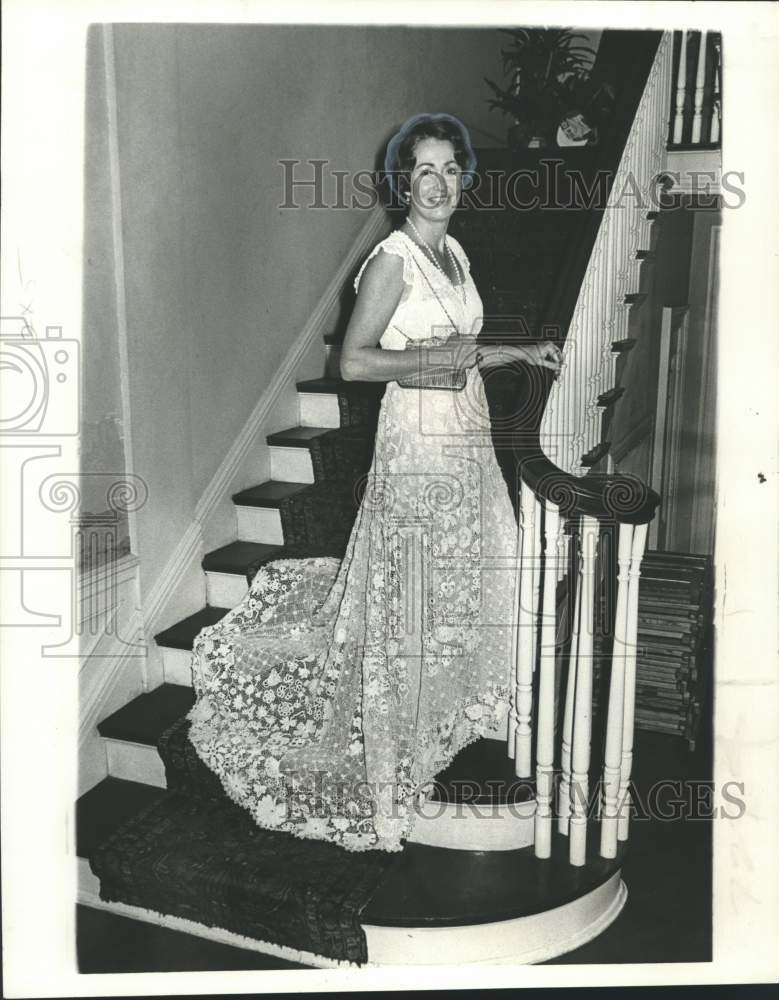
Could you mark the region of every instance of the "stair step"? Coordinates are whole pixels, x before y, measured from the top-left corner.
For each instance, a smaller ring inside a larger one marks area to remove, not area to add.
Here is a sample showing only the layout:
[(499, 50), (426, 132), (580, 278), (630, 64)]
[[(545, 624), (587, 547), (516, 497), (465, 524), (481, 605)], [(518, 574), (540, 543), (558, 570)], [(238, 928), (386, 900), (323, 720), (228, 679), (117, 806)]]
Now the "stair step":
[(625, 387), (615, 387), (599, 395), (597, 402), (598, 407), (606, 407), (610, 406), (622, 397), (625, 392)]
[(270, 479), (260, 484), (243, 490), (233, 495), (232, 500), (236, 505), (253, 507), (278, 509), (285, 500), (310, 488), (310, 484), (302, 484), (298, 482), (280, 481)]
[(78, 858), (85, 858), (121, 825), (164, 794), (164, 790), (143, 783), (108, 777), (78, 798), (76, 805), (76, 850)]
[(627, 352), (633, 349), (633, 348), (637, 342), (636, 339), (631, 338), (627, 338), (622, 340), (612, 342), (611, 348), (612, 352), (617, 353)]
[(597, 838), (588, 836), (586, 867), (576, 868), (568, 864), (569, 839), (555, 830), (552, 835), (552, 859), (541, 863), (535, 858), (532, 846), (509, 852), (477, 852), (439, 849), (420, 844), (407, 844), (395, 865), (381, 883), (361, 915), (363, 924), (378, 926), (432, 927), (474, 925), (526, 916), (560, 906), (602, 883), (622, 865), (626, 850), (620, 842), (617, 859), (602, 859), (596, 852)]
[(205, 555), (201, 563), (203, 570), (209, 573), (232, 574), (245, 578), (248, 568), (259, 561), (266, 561), (271, 558), (280, 558), (283, 546), (237, 540), (218, 549), (213, 550)]
[(312, 427), (294, 426), (281, 431), (270, 434), (266, 439), (269, 446), (307, 448), (313, 439), (329, 432), (333, 428), (323, 427)]
[(194, 638), (203, 628), (214, 624), (222, 619), (229, 609), (207, 605), (198, 611), (174, 624), (154, 637), (158, 646), (191, 651)]
[(336, 393), (343, 388), (346, 383), (344, 379), (335, 377), (320, 377), (296, 382), (296, 387), (298, 392), (307, 393)]
[[(414, 962), (429, 964), (431, 943), (423, 929), (479, 928), (468, 937), (470, 961), (477, 961), (484, 948), (483, 925), (546, 913), (594, 891), (619, 874), (627, 853), (621, 844), (616, 859), (599, 858), (596, 834), (588, 839), (586, 865), (577, 868), (568, 863), (569, 839), (553, 830), (551, 860), (536, 860), (532, 845), (516, 851), (487, 852), (443, 849), (409, 842), (396, 856), (378, 851), (349, 854), (318, 841), (279, 836), (254, 825), (249, 815), (232, 804), (166, 792), (115, 829), (111, 842), (90, 852), (89, 863), (109, 881), (111, 902), (149, 909), (161, 914), (180, 915), (208, 927), (223, 928), (259, 940), (267, 940), (270, 926), (281, 939), (299, 925), (292, 920), (308, 906), (316, 914), (332, 893), (332, 885), (348, 885), (348, 899), (365, 898), (354, 916), (367, 932), (367, 960), (399, 962), (403, 944), (416, 944)], [(511, 927), (511, 941), (504, 943), (505, 958), (516, 950), (519, 928)], [(229, 846), (228, 853), (215, 852), (210, 837), (222, 838)], [(453, 942), (446, 937), (451, 962), (462, 939), (458, 934)], [(399, 929), (385, 941), (378, 928)], [(334, 948), (343, 947), (334, 933)], [(300, 937), (290, 943), (301, 948)], [(171, 837), (178, 848), (171, 852)]]
[(300, 425), (306, 427), (320, 427), (337, 428), (341, 426), (341, 406), (339, 392), (342, 391), (343, 381), (336, 378), (316, 378), (295, 383), (298, 391)]
[(479, 805), (527, 802), (535, 798), (535, 782), (532, 778), (516, 778), (514, 761), (507, 756), (505, 740), (481, 738), (462, 749), (448, 767), (437, 775), (432, 796), (433, 800), (450, 803), (470, 803)]
[(195, 698), (193, 689), (189, 687), (164, 683), (152, 691), (138, 696), (98, 724), (97, 729), (101, 736), (106, 739), (135, 743), (156, 748), (157, 742), (161, 733), (188, 712), (194, 703)]
[(244, 541), (278, 546), (286, 543), (280, 508), (285, 500), (309, 490), (314, 490), (316, 485), (272, 480), (233, 495), (232, 499), (236, 507), (236, 523), (238, 537)]
[(313, 426), (298, 425), (270, 435), (266, 439), (270, 449), (271, 466), (270, 470), (272, 479), (284, 481), (296, 481), (302, 483), (314, 483), (315, 476), (310, 447), (311, 443), (321, 436), (332, 432), (333, 428), (321, 425)]
[(593, 467), (609, 453), (611, 442), (602, 442), (581, 457), (580, 464), (585, 467)]

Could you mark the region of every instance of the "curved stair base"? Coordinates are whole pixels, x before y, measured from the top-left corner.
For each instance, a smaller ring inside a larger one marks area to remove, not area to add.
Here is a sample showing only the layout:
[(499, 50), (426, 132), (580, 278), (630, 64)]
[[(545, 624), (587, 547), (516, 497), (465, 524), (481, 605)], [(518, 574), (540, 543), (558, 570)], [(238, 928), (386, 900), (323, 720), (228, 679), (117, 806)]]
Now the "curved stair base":
[(546, 961), (582, 946), (603, 932), (619, 915), (627, 899), (627, 890), (621, 878), (621, 870), (617, 870), (600, 886), (566, 904), (534, 914), (496, 922), (443, 927), (393, 927), (362, 924), (367, 938), (369, 965), (455, 965), (532, 964)]
[(235, 947), (247, 949), (316, 968), (358, 968), (400, 965), (467, 965), (534, 964), (550, 960), (582, 946), (599, 935), (617, 918), (627, 900), (627, 890), (619, 868), (601, 885), (565, 904), (544, 911), (507, 920), (450, 926), (417, 927), (362, 924), (367, 939), (368, 963), (361, 965), (251, 938), (217, 927), (139, 907), (116, 902), (107, 903), (100, 899), (98, 882), (85, 859), (79, 859), (79, 885), (78, 900), (80, 904)]

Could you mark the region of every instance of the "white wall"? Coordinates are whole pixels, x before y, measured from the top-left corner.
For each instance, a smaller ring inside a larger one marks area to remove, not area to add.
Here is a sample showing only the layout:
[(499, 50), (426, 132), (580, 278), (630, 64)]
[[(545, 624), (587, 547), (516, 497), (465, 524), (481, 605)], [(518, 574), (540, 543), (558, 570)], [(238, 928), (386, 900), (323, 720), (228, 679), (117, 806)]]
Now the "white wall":
[[(501, 37), (494, 29), (457, 29), (282, 26), (116, 25), (114, 31), (117, 125), (128, 346), (133, 469), (148, 484), (149, 500), (137, 516), (142, 593), (146, 595), (190, 521), (196, 503), (366, 219), (359, 209), (283, 210), (281, 158), (326, 159), (338, 170), (374, 170), (386, 141), (408, 115), (443, 109), (464, 119), (477, 144), (499, 145), (505, 130), (505, 119), (488, 111), (483, 75), (499, 76)], [(93, 171), (90, 259), (85, 286), (85, 364), (91, 409), (105, 411), (107, 382), (99, 384), (113, 322), (106, 195), (100, 173), (100, 135), (90, 145), (98, 159)], [(90, 115), (87, 126), (98, 133), (104, 124)], [(97, 99), (100, 82), (89, 80), (89, 90)]]

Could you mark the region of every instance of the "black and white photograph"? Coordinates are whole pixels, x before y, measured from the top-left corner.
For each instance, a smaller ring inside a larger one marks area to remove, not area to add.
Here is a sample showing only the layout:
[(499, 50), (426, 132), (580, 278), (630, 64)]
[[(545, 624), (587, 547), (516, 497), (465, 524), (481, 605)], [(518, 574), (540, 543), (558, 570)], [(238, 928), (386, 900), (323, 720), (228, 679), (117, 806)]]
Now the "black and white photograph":
[(620, 985), (774, 983), (779, 973), (771, 944), (779, 928), (777, 734), (777, 215), (774, 192), (779, 17), (772, 3), (544, 3), (381, 5), (65, 3), (14, 0), (4, 14), (2, 361), (3, 918), (6, 995), (16, 997)]

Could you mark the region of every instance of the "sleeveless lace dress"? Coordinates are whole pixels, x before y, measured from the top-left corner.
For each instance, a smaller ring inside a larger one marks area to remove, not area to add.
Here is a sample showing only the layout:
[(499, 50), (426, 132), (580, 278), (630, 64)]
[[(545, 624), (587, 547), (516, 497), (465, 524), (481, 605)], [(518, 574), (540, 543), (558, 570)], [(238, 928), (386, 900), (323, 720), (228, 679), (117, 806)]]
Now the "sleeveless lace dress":
[[(512, 668), (512, 634), (517, 528), (510, 500), (491, 444), (488, 409), (480, 374), (474, 366), (462, 391), (403, 388), (391, 380), (381, 403), (373, 462), (344, 558), (281, 559), (260, 568), (245, 599), (218, 623), (201, 630), (193, 646), (193, 680), (196, 696), (189, 737), (199, 757), (218, 776), (228, 796), (249, 811), (259, 826), (340, 844), (348, 850), (400, 850), (416, 819), (421, 824), (431, 781), (466, 744), (498, 728), (506, 715)], [(463, 249), (452, 236), (447, 237), (465, 275), (465, 298), (404, 234), (397, 230), (375, 247), (368, 260), (381, 250), (403, 259), (404, 293), (379, 343), (386, 350), (402, 349), (407, 341), (452, 334), (475, 335), (481, 329), (482, 307)]]

